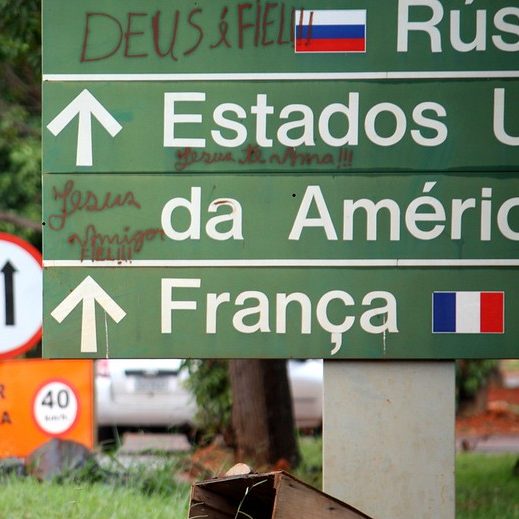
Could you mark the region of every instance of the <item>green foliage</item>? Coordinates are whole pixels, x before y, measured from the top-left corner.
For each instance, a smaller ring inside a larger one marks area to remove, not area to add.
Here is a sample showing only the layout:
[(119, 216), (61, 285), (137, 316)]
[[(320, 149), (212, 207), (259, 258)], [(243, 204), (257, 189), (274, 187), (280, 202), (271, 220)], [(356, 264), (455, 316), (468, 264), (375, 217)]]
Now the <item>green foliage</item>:
[(456, 365), (456, 372), (457, 400), (460, 402), (474, 399), (479, 390), (487, 386), (492, 376), (496, 374), (498, 363), (494, 360), (459, 360)]
[(145, 493), (131, 485), (109, 485), (102, 483), (76, 483), (58, 484), (57, 482), (41, 483), (31, 478), (13, 478), (2, 483), (0, 506), (0, 517), (12, 519), (39, 519), (43, 518), (62, 519), (124, 519), (138, 517), (144, 517), (148, 519), (166, 519), (187, 517), (189, 497), (189, 488), (187, 484), (176, 486), (173, 493), (156, 492), (152, 493)]
[(41, 170), (40, 125), (41, 107), (40, 84), (41, 77), (40, 18), (40, 2), (36, 0), (0, 0), (0, 11), (2, 15), (0, 22), (0, 231), (17, 234), (31, 241), (38, 247), (41, 243), (39, 224), (41, 217), (41, 193), (40, 182)]
[(228, 374), (228, 365), (227, 361), (219, 359), (209, 360), (187, 360), (183, 362), (183, 369), (188, 371), (189, 377), (186, 383), (188, 388), (194, 396), (198, 407), (197, 413), (195, 418), (197, 427), (201, 429), (208, 439), (218, 434), (227, 434), (231, 426), (231, 392)]
[(189, 465), (184, 453), (177, 456), (157, 453), (154, 457), (131, 460), (114, 456), (104, 456), (101, 460), (89, 462), (85, 466), (71, 470), (48, 481), (40, 482), (29, 476), (16, 476), (12, 471), (3, 473), (0, 466), (0, 485), (2, 498), (0, 500), (0, 518), (39, 518), (43, 517), (68, 519), (93, 518), (99, 519), (136, 517), (157, 518), (186, 517), (189, 497), (189, 484), (179, 481), (178, 474), (182, 474)]
[[(178, 473), (184, 472), (185, 460), (178, 457), (155, 453), (155, 463), (138, 462), (126, 469), (120, 464), (114, 471), (113, 464), (111, 469), (99, 469), (97, 473), (90, 471), (82, 481), (83, 482), (95, 483), (103, 481), (107, 484), (114, 486), (123, 486), (137, 491), (147, 496), (156, 496), (173, 497), (177, 495), (180, 489), (185, 487), (184, 483), (179, 483), (175, 476)], [(113, 460), (116, 464), (119, 460), (114, 456)], [(96, 478), (99, 474), (102, 474), (102, 479)], [(77, 479), (69, 481), (74, 483)]]
[(457, 518), (462, 519), (519, 519), (519, 478), (513, 476), (513, 468), (517, 455), (505, 455), (470, 453), (464, 453), (457, 456), (456, 471), (456, 498)]
[(34, 75), (39, 75), (41, 58), (41, 23), (40, 19), (41, 5), (41, 0), (0, 0), (0, 11), (2, 15), (0, 22), (0, 61), (13, 63), (19, 67), (32, 67)]
[(322, 437), (319, 435), (313, 435), (311, 436), (299, 436), (298, 439), (299, 450), (301, 454), (301, 461), (293, 474), (301, 480), (314, 487), (321, 490), (322, 488), (322, 454), (323, 446)]

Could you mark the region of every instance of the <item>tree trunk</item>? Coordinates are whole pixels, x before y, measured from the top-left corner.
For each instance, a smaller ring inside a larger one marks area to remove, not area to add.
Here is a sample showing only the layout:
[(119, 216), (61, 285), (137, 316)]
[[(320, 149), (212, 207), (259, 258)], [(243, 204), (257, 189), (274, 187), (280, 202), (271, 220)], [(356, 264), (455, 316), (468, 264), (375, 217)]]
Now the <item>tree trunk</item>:
[(291, 467), (295, 467), (299, 461), (299, 454), (295, 437), (295, 427), (290, 390), (285, 360), (232, 360), (229, 364), (229, 370), (233, 402), (232, 418), (236, 439), (238, 459), (251, 462), (257, 468), (267, 465), (286, 464)]

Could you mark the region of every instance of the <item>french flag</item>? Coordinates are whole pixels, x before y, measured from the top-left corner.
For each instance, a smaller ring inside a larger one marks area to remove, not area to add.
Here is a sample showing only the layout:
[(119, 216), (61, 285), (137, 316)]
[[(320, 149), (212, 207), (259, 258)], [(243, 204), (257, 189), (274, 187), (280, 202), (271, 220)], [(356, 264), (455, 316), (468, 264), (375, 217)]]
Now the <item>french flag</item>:
[(433, 292), (433, 333), (487, 334), (504, 334), (504, 292), (452, 291), (454, 292)]
[(295, 53), (317, 52), (315, 53), (366, 52), (366, 10), (351, 10), (300, 10), (295, 12)]

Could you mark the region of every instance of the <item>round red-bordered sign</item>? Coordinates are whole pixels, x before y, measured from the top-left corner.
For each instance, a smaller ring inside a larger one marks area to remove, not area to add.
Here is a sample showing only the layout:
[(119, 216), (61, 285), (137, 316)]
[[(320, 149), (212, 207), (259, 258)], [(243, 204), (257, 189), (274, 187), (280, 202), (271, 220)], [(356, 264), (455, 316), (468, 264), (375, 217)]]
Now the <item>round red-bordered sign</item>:
[(14, 357), (32, 348), (41, 340), (42, 330), (42, 257), (39, 251), (28, 242), (10, 234), (0, 233), (0, 359)]
[(34, 396), (32, 408), (33, 419), (40, 430), (46, 434), (55, 437), (61, 437), (70, 431), (77, 424), (80, 414), (80, 401), (77, 390), (67, 381), (59, 379), (55, 379), (47, 381), (39, 387)]

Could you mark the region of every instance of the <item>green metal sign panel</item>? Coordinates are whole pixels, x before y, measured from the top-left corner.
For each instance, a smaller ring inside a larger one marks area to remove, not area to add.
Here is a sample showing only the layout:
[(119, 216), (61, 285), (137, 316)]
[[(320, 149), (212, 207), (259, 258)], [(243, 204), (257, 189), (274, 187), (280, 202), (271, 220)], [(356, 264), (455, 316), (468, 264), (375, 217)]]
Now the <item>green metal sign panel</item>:
[(44, 355), (54, 357), (302, 357), (383, 359), (502, 358), (519, 356), (517, 337), (519, 210), (519, 9), (513, 1), (411, 0), (323, 0), (306, 6), (292, 0), (282, 2), (93, 0), (85, 1), (43, 0)]
[[(517, 281), (519, 229), (519, 177), (492, 173), (483, 177), (411, 174), (332, 176), (197, 175), (153, 176), (150, 175), (46, 175), (44, 179), (45, 263), (45, 355), (60, 357), (264, 357), (399, 358), (514, 357), (519, 353), (514, 328), (519, 285)], [(498, 331), (434, 333), (434, 293), (500, 294)]]
[[(86, 3), (75, 0), (43, 0), (43, 75), (82, 74), (291, 73), (367, 73), (409, 72), (411, 77), (419, 77), (420, 73), (482, 71), (493, 73), (518, 70), (518, 8), (515, 1), (480, 0), (473, 2), (458, 0), (320, 0), (303, 4), (296, 0), (244, 2), (233, 0), (167, 1), (143, 2), (139, 0), (90, 0)], [(344, 52), (306, 52), (320, 37), (321, 23), (319, 11), (337, 9), (336, 22), (356, 25), (356, 33), (323, 34), (332, 38), (363, 40)], [(299, 35), (304, 51), (296, 53), (294, 40)], [(363, 15), (349, 23), (351, 11), (361, 11)]]
[[(407, 359), (518, 357), (519, 353), (518, 338), (519, 286), (515, 281), (518, 269), (437, 269), (259, 268), (79, 268), (46, 270), (45, 285), (44, 355), (63, 358), (76, 357), (219, 357), (284, 358), (297, 357), (330, 358)], [(500, 297), (498, 332), (435, 333), (434, 294), (447, 292), (472, 296), (478, 291), (488, 291)]]
[(459, 170), (472, 171), (517, 170), (519, 166), (519, 82), (512, 80), (490, 80), (482, 82), (451, 80), (450, 82), (426, 81), (411, 83), (371, 81), (255, 82), (201, 82), (45, 83), (43, 89), (43, 172), (137, 172), (141, 173), (256, 172), (272, 173), (305, 172), (348, 173), (352, 171), (426, 171)]
[(345, 267), (353, 261), (360, 266), (375, 260), (383, 260), (387, 266), (414, 260), (436, 267), (444, 260), (455, 266), (468, 259), (471, 265), (498, 265), (500, 261), (518, 266), (519, 228), (519, 175), (487, 173), (479, 177), (471, 173), (462, 175), (442, 174), (402, 174), (331, 176), (325, 175), (203, 175), (45, 175), (44, 182), (45, 261), (100, 262), (141, 262), (166, 261), (173, 265), (194, 265), (196, 261), (240, 261), (249, 266), (248, 260), (263, 261), (306, 262), (337, 261)]

